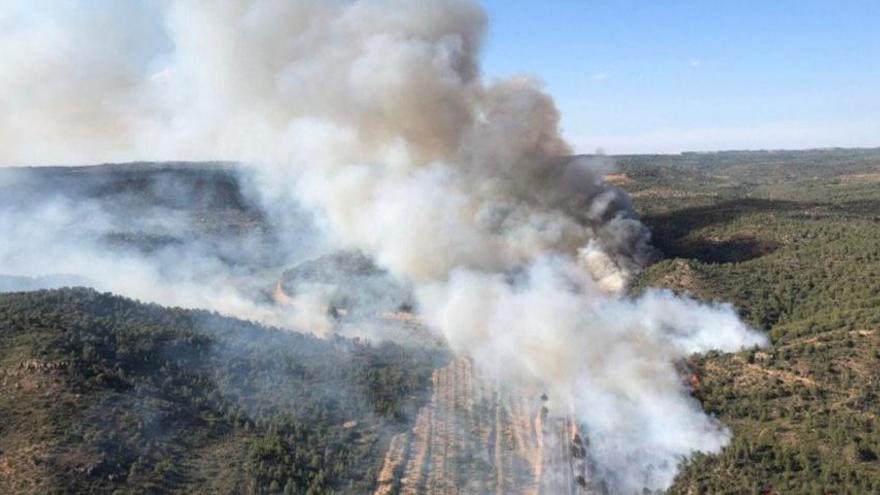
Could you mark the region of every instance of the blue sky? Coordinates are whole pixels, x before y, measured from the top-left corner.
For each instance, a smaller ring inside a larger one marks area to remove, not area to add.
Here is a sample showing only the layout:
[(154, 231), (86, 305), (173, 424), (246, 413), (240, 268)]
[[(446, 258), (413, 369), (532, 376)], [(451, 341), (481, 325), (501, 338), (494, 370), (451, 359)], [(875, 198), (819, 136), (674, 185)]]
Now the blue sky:
[(703, 1), (629, 0), (482, 0), (491, 18), (484, 54), (484, 75), (489, 79), (523, 73), (537, 75), (556, 99), (562, 115), (564, 132), (580, 153), (602, 148), (609, 153), (758, 148), (802, 148), (836, 146), (880, 146), (880, 0), (810, 0), (707, 0)]

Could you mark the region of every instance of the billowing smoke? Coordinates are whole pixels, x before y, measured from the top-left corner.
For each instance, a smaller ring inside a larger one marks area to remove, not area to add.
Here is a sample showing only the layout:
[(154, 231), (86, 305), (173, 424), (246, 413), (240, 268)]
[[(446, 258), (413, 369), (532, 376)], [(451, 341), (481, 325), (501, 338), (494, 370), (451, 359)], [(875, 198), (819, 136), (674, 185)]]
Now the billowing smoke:
[(700, 410), (681, 382), (673, 363), (691, 354), (712, 349), (732, 351), (766, 342), (764, 338), (741, 323), (730, 306), (705, 305), (655, 289), (635, 299), (625, 296), (627, 283), (653, 256), (647, 229), (638, 221), (624, 192), (601, 181), (610, 166), (601, 159), (567, 159), (572, 152), (560, 135), (557, 108), (538, 82), (526, 77), (486, 84), (480, 76), (479, 51), (487, 19), (473, 1), (325, 1), (219, 0), (209, 5), (184, 0), (152, 3), (104, 1), (70, 4), (5, 0), (0, 19), (0, 162), (7, 164), (90, 162), (126, 159), (234, 159), (255, 165), (262, 198), (280, 208), (294, 199), (316, 213), (319, 226), (336, 247), (360, 249), (395, 276), (413, 285), (421, 315), (457, 352), (466, 353), (497, 376), (540, 384), (574, 407), (590, 435), (592, 455), (609, 488), (621, 494), (669, 487), (680, 462), (695, 451), (716, 452), (727, 442), (730, 432)]

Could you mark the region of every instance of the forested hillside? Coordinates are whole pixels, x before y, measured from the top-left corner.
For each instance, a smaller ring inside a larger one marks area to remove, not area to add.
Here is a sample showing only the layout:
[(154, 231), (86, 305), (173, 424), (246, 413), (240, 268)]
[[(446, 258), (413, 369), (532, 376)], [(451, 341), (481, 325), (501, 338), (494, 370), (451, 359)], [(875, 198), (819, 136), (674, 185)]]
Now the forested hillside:
[(672, 493), (782, 493), (805, 494), (880, 493), (880, 329), (880, 150), (827, 150), (810, 152), (753, 152), (692, 154), (679, 157), (623, 157), (621, 183), (635, 195), (635, 203), (654, 232), (654, 243), (668, 258), (650, 267), (638, 283), (639, 287), (664, 286), (705, 299), (732, 302), (744, 319), (770, 334), (772, 348), (725, 356), (710, 355), (694, 359), (696, 397), (733, 430), (732, 444), (718, 457), (699, 456), (687, 464)]
[(439, 352), (404, 348), (389, 344), (374, 346), (344, 339), (324, 340), (197, 311), (162, 308), (81, 288), (0, 295), (0, 459), (0, 493), (155, 493), (171, 491), (185, 493), (364, 493), (372, 488), (390, 436), (407, 427), (423, 398), (433, 369), (443, 363)]
[[(160, 307), (86, 289), (0, 293), (0, 493), (371, 493), (393, 493), (402, 487), (464, 486), (477, 469), (481, 487), (498, 488), (510, 462), (502, 454), (494, 468), (464, 456), (440, 459), (441, 446), (455, 452), (505, 452), (498, 444), (529, 453), (529, 443), (511, 439), (535, 426), (518, 420), (534, 416), (501, 401), (464, 425), (493, 440), (470, 445), (443, 408), (471, 401), (468, 374), (439, 350), (334, 338), (326, 340), (203, 312)], [(672, 494), (811, 494), (880, 493), (880, 204), (880, 150), (823, 150), (803, 152), (739, 152), (615, 157), (620, 169), (608, 179), (629, 191), (662, 256), (634, 284), (633, 293), (658, 285), (705, 300), (731, 302), (744, 319), (770, 336), (771, 347), (737, 354), (696, 356), (685, 365), (696, 399), (732, 429), (731, 445), (719, 455), (684, 460)], [(0, 190), (33, 198), (35, 187), (56, 187), (69, 197), (93, 196), (110, 205), (117, 189), (127, 210), (162, 205), (162, 213), (181, 211), (205, 242), (266, 230), (257, 246), (275, 245), (258, 209), (235, 199), (241, 185), (227, 185), (227, 173), (207, 175), (154, 164), (119, 169), (44, 169), (21, 180), (0, 179)], [(357, 284), (338, 294), (339, 313), (379, 287), (374, 266), (333, 256), (279, 272), (278, 287), (294, 295), (299, 284), (328, 278), (325, 268), (340, 264)], [(104, 239), (110, 245), (150, 251), (152, 243), (178, 240), (144, 236), (134, 227)], [(0, 290), (76, 284), (77, 278), (0, 277)], [(174, 205), (178, 180), (193, 185), (195, 201)], [(262, 251), (244, 242), (255, 266), (271, 265)], [(379, 311), (400, 309), (400, 297), (393, 297)], [(401, 479), (410, 464), (421, 466), (405, 484)], [(431, 392), (440, 398), (423, 409), (424, 421), (416, 421)], [(496, 427), (508, 436), (490, 435)], [(433, 465), (448, 475), (432, 474)], [(432, 390), (432, 374), (441, 385)]]

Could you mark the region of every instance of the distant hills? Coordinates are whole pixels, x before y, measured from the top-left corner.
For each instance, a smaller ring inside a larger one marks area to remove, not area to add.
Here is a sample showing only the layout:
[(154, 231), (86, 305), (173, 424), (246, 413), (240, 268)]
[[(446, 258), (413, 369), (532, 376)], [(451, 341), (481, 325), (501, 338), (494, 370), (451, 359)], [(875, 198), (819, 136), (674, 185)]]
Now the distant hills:
[[(0, 278), (0, 341), (0, 493), (370, 493), (378, 484), (393, 494), (407, 465), (380, 474), (386, 458), (412, 459), (399, 440), (420, 429), (413, 424), (432, 393), (431, 377), (459, 370), (440, 347), (375, 344), (336, 337), (326, 340), (199, 311), (165, 308), (83, 288), (33, 290), (81, 283), (80, 279), (6, 276)], [(705, 300), (730, 301), (746, 321), (770, 335), (772, 348), (723, 356), (709, 353), (682, 364), (697, 400), (732, 429), (732, 444), (719, 455), (686, 460), (671, 493), (880, 493), (880, 167), (880, 150), (833, 150), (699, 153), (619, 156), (613, 181), (631, 194), (664, 259), (647, 268), (631, 290), (661, 286)], [(389, 285), (373, 262), (354, 253), (338, 253), (290, 265), (279, 264), (273, 248), (278, 240), (262, 208), (243, 193), (242, 178), (231, 164), (132, 164), (84, 168), (0, 169), (0, 196), (6, 212), (26, 213), (47, 195), (117, 206), (109, 232), (99, 241), (116, 249), (148, 254), (191, 241), (218, 250), (215, 240), (250, 239), (224, 256), (236, 270), (277, 270), (272, 280), (292, 295), (308, 284), (333, 284), (340, 311), (358, 300), (359, 290), (392, 290), (387, 310), (398, 310), (407, 288)], [(483, 487), (491, 487), (497, 467), (489, 464), (444, 464), (451, 480), (462, 480), (479, 468)], [(169, 226), (144, 223), (130, 213), (155, 209), (186, 221)], [(424, 480), (440, 479), (425, 462)], [(498, 416), (492, 424), (508, 425), (510, 418)], [(480, 452), (483, 445), (459, 449), (466, 453)], [(442, 445), (425, 439), (411, 445)]]

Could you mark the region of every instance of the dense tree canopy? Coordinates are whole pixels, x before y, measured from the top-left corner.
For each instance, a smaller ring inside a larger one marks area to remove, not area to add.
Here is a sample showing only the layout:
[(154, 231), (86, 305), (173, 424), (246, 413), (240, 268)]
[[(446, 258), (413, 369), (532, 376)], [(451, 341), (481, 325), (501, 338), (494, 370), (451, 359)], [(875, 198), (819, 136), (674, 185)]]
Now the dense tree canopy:
[[(122, 487), (133, 492), (169, 490), (240, 493), (322, 493), (328, 491), (362, 493), (371, 487), (390, 434), (406, 426), (441, 356), (439, 351), (407, 349), (391, 344), (373, 345), (342, 339), (323, 340), (292, 332), (277, 330), (204, 312), (159, 307), (85, 289), (0, 294), (0, 359), (3, 365), (4, 394), (0, 394), (0, 444), (8, 455), (20, 444), (41, 445), (40, 452), (17, 461), (46, 467), (47, 477), (35, 491), (110, 491)], [(19, 484), (8, 487), (25, 491), (28, 481)]]

